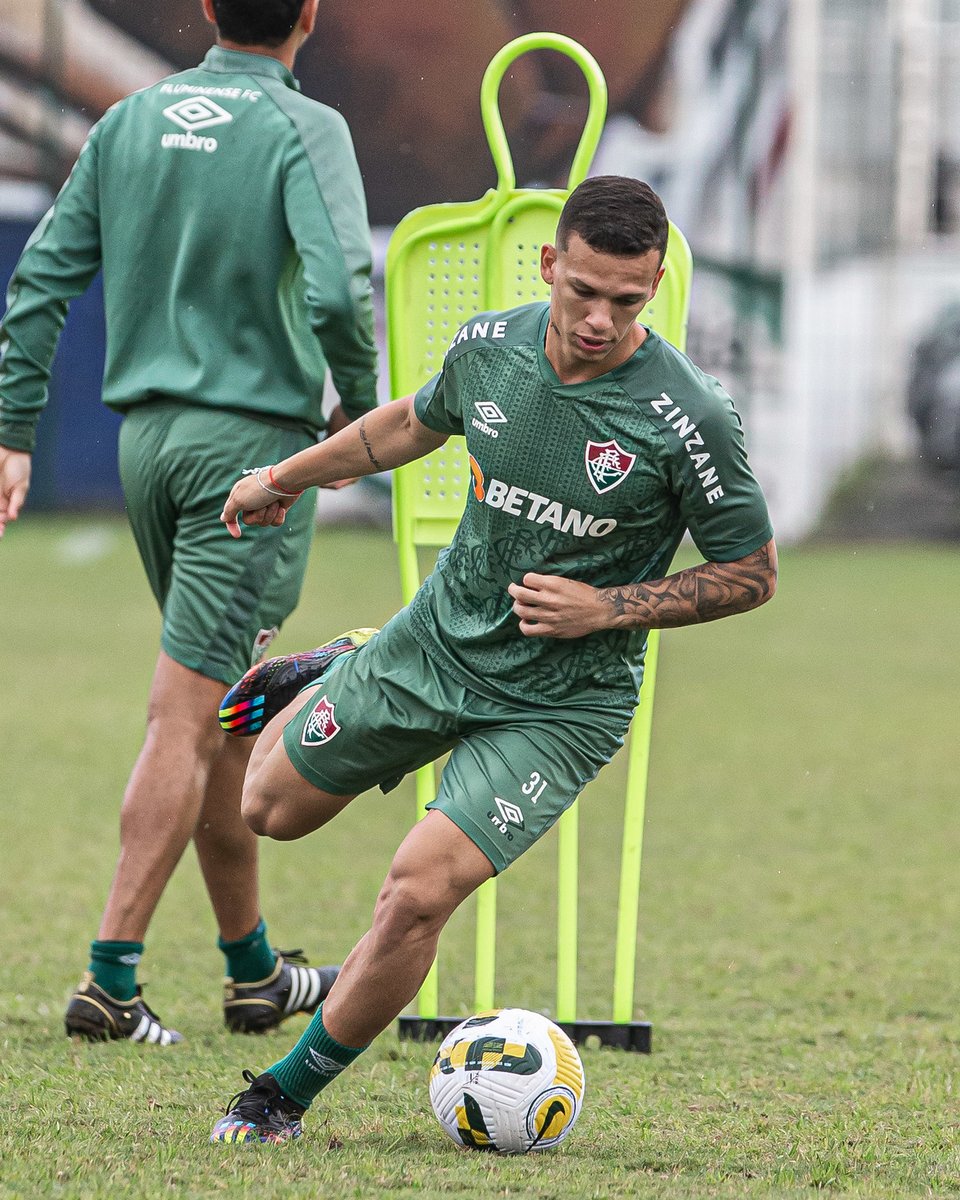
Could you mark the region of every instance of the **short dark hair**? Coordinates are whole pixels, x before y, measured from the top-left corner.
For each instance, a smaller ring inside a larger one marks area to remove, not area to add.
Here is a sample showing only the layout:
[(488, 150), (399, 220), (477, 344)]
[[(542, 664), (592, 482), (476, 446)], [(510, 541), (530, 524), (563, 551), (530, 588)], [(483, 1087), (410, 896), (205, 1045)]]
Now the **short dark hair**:
[(242, 45), (262, 45), (274, 47), (284, 43), (293, 30), (301, 14), (305, 0), (212, 0), (218, 30), (224, 38)]
[(649, 185), (641, 181), (624, 176), (604, 175), (586, 179), (570, 194), (561, 212), (556, 235), (557, 248), (562, 251), (567, 248), (570, 234), (575, 232), (593, 249), (599, 252), (622, 256), (642, 255), (652, 250), (660, 251), (661, 261), (666, 251), (669, 223), (662, 201)]

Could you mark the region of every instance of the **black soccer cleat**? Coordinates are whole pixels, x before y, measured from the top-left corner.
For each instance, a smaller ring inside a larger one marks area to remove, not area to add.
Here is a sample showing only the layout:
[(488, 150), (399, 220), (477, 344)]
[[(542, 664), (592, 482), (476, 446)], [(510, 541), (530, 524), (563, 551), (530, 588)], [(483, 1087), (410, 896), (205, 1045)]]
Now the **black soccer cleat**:
[(298, 1013), (312, 1014), (326, 997), (339, 973), (338, 966), (315, 967), (305, 966), (306, 960), (300, 950), (290, 951), (277, 951), (277, 963), (273, 972), (264, 980), (248, 983), (238, 983), (229, 978), (225, 979), (224, 1016), (226, 1025), (232, 1032), (261, 1033), (275, 1027), (288, 1017)]
[(216, 1121), (210, 1136), (210, 1142), (232, 1144), (283, 1143), (298, 1137), (302, 1134), (302, 1116), (306, 1108), (283, 1095), (275, 1078), (266, 1071), (255, 1077), (251, 1071), (245, 1070), (242, 1077), (250, 1086), (236, 1095), (229, 1101), (225, 1114)]
[(133, 999), (126, 1001), (117, 1000), (96, 984), (91, 973), (86, 972), (69, 1002), (65, 1017), (66, 1036), (92, 1041), (103, 1041), (125, 1039), (137, 1042), (167, 1046), (184, 1041), (180, 1033), (163, 1025), (162, 1021), (143, 1001), (140, 986)]
[(232, 736), (253, 736), (290, 703), (303, 688), (318, 680), (334, 659), (365, 644), (379, 630), (372, 628), (362, 628), (350, 631), (311, 651), (268, 659), (252, 667), (224, 696), (219, 709), (218, 717), (221, 728)]

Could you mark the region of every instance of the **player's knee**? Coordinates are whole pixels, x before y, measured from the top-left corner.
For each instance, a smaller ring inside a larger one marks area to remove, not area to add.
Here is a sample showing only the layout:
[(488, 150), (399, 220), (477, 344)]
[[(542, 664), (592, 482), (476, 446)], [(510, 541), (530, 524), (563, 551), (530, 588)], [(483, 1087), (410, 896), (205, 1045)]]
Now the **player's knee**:
[(178, 711), (168, 705), (151, 701), (148, 706), (145, 739), (145, 745), (160, 753), (169, 752), (167, 748), (174, 747), (177, 757), (190, 756), (201, 766), (211, 766), (219, 751), (224, 738), (216, 723), (210, 721), (208, 712), (199, 717), (188, 711)]
[(241, 816), (249, 828), (257, 835), (277, 840), (288, 840), (294, 836), (289, 830), (285, 804), (282, 797), (260, 773), (245, 780), (241, 802)]
[(377, 901), (374, 917), (374, 929), (393, 942), (435, 934), (443, 927), (456, 903), (443, 887), (434, 880), (423, 878), (393, 868), (387, 877)]

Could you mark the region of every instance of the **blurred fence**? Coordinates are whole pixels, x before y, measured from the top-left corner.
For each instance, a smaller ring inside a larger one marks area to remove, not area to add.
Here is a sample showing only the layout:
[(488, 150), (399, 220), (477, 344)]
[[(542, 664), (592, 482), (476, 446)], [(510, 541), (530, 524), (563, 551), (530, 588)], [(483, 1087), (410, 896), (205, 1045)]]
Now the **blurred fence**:
[[(412, 206), (477, 197), (495, 178), (479, 126), (478, 83), (491, 54), (515, 34), (549, 28), (577, 39), (597, 57), (611, 85), (610, 115), (593, 170), (646, 177), (660, 192), (672, 216), (689, 237), (696, 265), (689, 341), (692, 356), (728, 388), (744, 415), (748, 447), (784, 541), (809, 533), (838, 477), (865, 454), (915, 455), (919, 443), (906, 398), (917, 344), (928, 345), (960, 294), (960, 0), (664, 0), (637, 19), (637, 0), (517, 0), (453, 0), (429, 10), (416, 0), (394, 0), (393, 5), (344, 10), (322, 5), (321, 26), (297, 61), (306, 92), (340, 108), (352, 127), (378, 239)], [(0, 0), (0, 285), (5, 281), (30, 225), (52, 199), (90, 123), (119, 95), (199, 58), (211, 41), (197, 0), (170, 0), (161, 14), (135, 0)], [(73, 306), (56, 367), (49, 414), (41, 421), (35, 501), (62, 506), (119, 502), (112, 448), (117, 420), (96, 402), (103, 333), (96, 289)], [(586, 95), (548, 52), (525, 61), (504, 80), (503, 109), (522, 184), (553, 186), (581, 127)]]
[[(116, 462), (116, 439), (119, 417), (100, 402), (105, 340), (102, 293), (99, 275), (88, 292), (73, 303), (55, 360), (48, 407), (39, 424), (30, 502), (32, 508), (120, 507), (122, 500)], [(33, 227), (32, 222), (0, 220), (0, 281), (6, 282)]]

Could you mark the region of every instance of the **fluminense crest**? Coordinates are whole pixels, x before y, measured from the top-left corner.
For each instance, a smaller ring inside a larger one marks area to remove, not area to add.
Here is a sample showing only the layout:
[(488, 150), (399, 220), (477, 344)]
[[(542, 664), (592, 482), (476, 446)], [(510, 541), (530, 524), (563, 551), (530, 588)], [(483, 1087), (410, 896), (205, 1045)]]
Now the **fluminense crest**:
[(614, 439), (604, 443), (586, 442), (585, 461), (588, 477), (597, 494), (602, 494), (611, 490), (617, 486), (627, 477), (635, 462), (637, 456), (624, 451)]
[(300, 743), (304, 746), (314, 746), (323, 744), (329, 741), (340, 731), (340, 727), (335, 718), (335, 707), (325, 695), (314, 706), (305, 723)]

